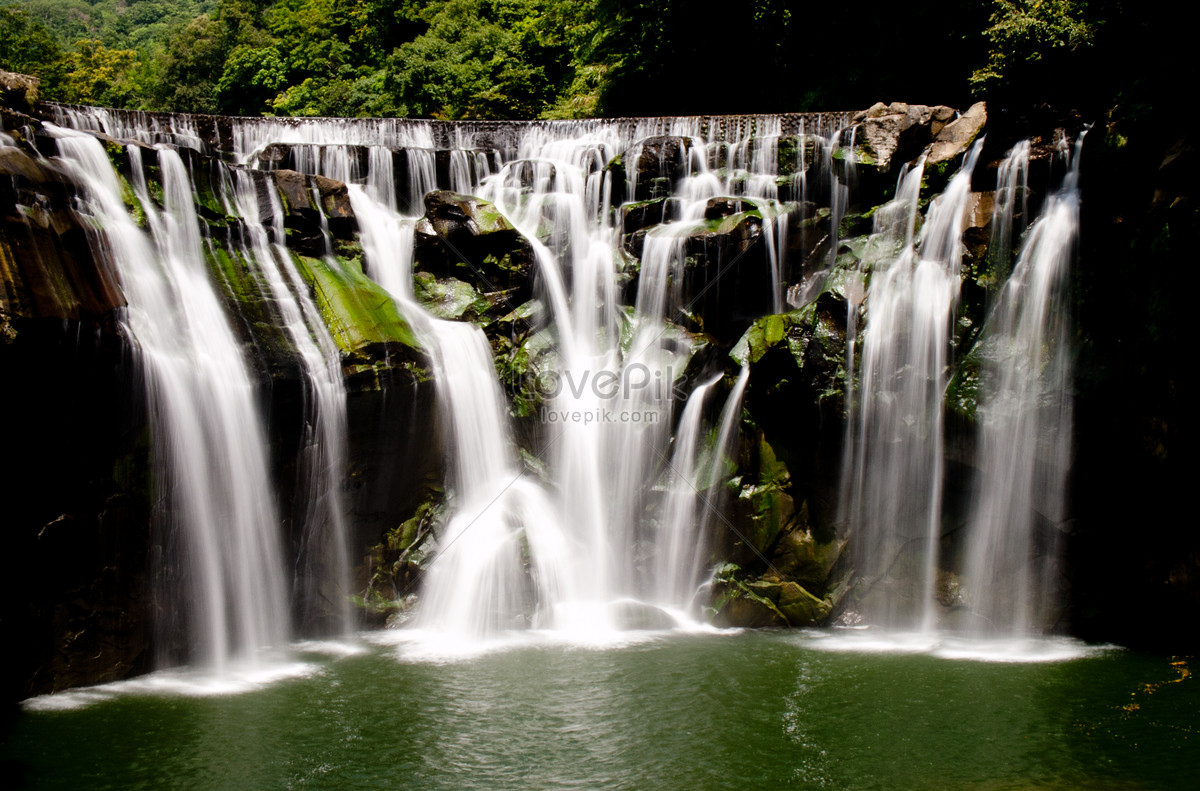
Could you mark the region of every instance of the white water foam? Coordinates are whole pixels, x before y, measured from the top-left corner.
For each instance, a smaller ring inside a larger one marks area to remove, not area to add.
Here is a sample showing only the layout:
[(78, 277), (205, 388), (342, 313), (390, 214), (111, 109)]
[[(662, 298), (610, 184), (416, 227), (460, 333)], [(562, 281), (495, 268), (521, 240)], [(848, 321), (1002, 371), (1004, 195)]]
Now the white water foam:
[(835, 628), (802, 630), (796, 637), (797, 644), (807, 649), (838, 653), (925, 655), (942, 659), (1002, 663), (1043, 663), (1069, 661), (1086, 658), (1121, 649), (1112, 645), (1092, 645), (1073, 638), (1062, 637), (1008, 639), (978, 639), (944, 633), (921, 631), (888, 631), (871, 627), (859, 628)]

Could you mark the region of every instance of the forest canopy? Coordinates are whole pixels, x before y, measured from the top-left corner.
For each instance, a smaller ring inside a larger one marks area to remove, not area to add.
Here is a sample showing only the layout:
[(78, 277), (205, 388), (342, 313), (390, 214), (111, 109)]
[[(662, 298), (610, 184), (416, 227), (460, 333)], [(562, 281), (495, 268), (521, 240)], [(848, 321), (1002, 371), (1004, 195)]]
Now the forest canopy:
[(0, 0), (0, 69), (37, 75), (43, 99), (138, 109), (246, 115), (534, 118), (840, 110), (893, 100), (964, 105), (978, 98), (1099, 109), (1122, 103), (1148, 107), (1161, 99), (1163, 75), (1195, 72), (1182, 41), (1184, 26), (1170, 24), (1166, 10), (1152, 0), (1133, 9), (1119, 0), (989, 0), (852, 6), (783, 0), (733, 2), (717, 15), (682, 0), (187, 0)]

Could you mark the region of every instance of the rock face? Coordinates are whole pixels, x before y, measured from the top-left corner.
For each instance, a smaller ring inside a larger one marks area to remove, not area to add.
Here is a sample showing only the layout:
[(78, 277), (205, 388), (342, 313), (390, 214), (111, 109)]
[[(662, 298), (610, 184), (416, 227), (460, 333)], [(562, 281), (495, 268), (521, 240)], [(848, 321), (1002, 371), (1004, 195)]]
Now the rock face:
[(490, 202), (471, 196), (465, 196), (446, 191), (434, 191), (425, 196), (426, 216), (417, 224), (414, 257), (416, 267), (439, 276), (453, 277), (469, 283), (481, 293), (510, 292), (517, 302), (524, 302), (532, 293), (531, 277), (534, 255), (529, 243)]
[(838, 443), (826, 427), (840, 424), (842, 372), (845, 344), (845, 302), (829, 291), (803, 309), (756, 320), (729, 353), (739, 365), (749, 365), (751, 386), (743, 405), (756, 424), (743, 427), (736, 501), (732, 510), (737, 539), (725, 547), (722, 556), (732, 561), (717, 574), (710, 605), (716, 623), (741, 626), (785, 625), (800, 626), (821, 623), (833, 613), (846, 589), (849, 576), (841, 561), (847, 541), (835, 533)]
[(116, 330), (114, 315), (126, 303), (114, 275), (92, 252), (88, 229), (71, 205), (72, 188), (66, 175), (37, 156), (31, 143), (15, 130), (8, 132), (18, 145), (0, 147), (0, 370), (5, 372), (0, 394), (0, 414), (4, 414), (8, 464), (0, 485), (10, 562), (3, 575), (1, 614), (13, 644), (27, 649), (11, 653), (2, 693), (16, 697), (118, 678), (149, 669), (151, 581), (146, 562), (152, 540), (145, 411), (140, 376), (128, 343)]
[[(14, 699), (69, 687), (115, 680), (151, 669), (156, 652), (173, 646), (160, 639), (152, 652), (154, 602), (164, 538), (155, 528), (151, 438), (139, 353), (119, 326), (125, 300), (118, 277), (100, 254), (104, 236), (75, 209), (75, 186), (66, 171), (39, 154), (56, 150), (37, 120), (5, 110), (4, 127), (13, 144), (0, 147), (0, 366), (6, 381), (0, 392), (10, 456), (19, 459), (0, 484), (13, 562), (4, 576), (0, 619), (22, 650), (11, 655), (3, 692)], [(264, 216), (281, 204), (292, 263), (309, 288), (338, 347), (347, 388), (348, 452), (347, 522), (354, 527), (351, 555), (356, 559), (418, 506), (422, 481), (442, 464), (429, 365), (407, 322), (385, 291), (364, 275), (345, 183), (280, 169), (251, 174)], [(272, 467), (284, 521), (284, 542), (296, 548), (304, 538), (287, 532), (304, 497), (294, 498), (309, 406), (297, 353), (282, 329), (275, 304), (240, 251), (243, 221), (229, 215), (220, 193), (222, 163), (191, 149), (179, 150), (192, 175), (198, 216), (208, 237), (207, 264), (258, 379), (273, 454)], [(142, 171), (151, 197), (163, 195), (156, 149), (138, 146)], [(101, 138), (122, 180), (132, 179), (134, 163), (122, 145)], [(135, 221), (143, 216), (132, 190), (124, 198)]]
[(95, 260), (89, 243), (87, 230), (70, 204), (70, 188), (64, 175), (20, 148), (6, 147), (0, 149), (0, 221), (0, 314), (9, 318), (77, 320), (99, 322), (125, 303), (113, 273), (102, 263)]
[(20, 112), (29, 113), (38, 100), (39, 94), (40, 79), (36, 77), (0, 70), (0, 104)]
[(756, 317), (771, 311), (771, 275), (766, 246), (762, 238), (764, 218), (758, 210), (738, 212), (706, 221), (700, 227), (689, 233), (685, 243), (685, 258), (682, 276), (682, 302), (699, 321), (703, 329), (721, 339), (731, 339)]
[(959, 118), (949, 123), (936, 134), (927, 159), (927, 164), (935, 164), (949, 160), (962, 154), (977, 137), (987, 120), (986, 105), (982, 102), (973, 105)]
[(307, 175), (290, 170), (276, 170), (271, 174), (283, 204), (285, 229), (289, 232), (288, 247), (312, 256), (319, 256), (324, 253), (326, 243), (321, 221), (323, 215), (330, 234), (336, 238), (349, 239), (357, 227), (349, 200), (346, 184), (320, 176)]
[(0, 409), (5, 417), (6, 470), (0, 488), (5, 514), (6, 566), (0, 583), (1, 611), (13, 648), (7, 658), (2, 693), (15, 697), (116, 679), (149, 669), (151, 581), (147, 561), (153, 538), (149, 529), (151, 506), (146, 418), (139, 374), (125, 339), (92, 320), (8, 316), (8, 335), (0, 341), (0, 370), (7, 372), (0, 393)]
[[(950, 107), (917, 105), (895, 102), (890, 105), (879, 103), (853, 117), (860, 125), (861, 144), (860, 161), (884, 172), (892, 172), (896, 164), (909, 161), (942, 135), (948, 125), (953, 126), (954, 111)], [(962, 137), (969, 125), (958, 126), (953, 136)], [(982, 115), (984, 106), (980, 103), (971, 109)]]

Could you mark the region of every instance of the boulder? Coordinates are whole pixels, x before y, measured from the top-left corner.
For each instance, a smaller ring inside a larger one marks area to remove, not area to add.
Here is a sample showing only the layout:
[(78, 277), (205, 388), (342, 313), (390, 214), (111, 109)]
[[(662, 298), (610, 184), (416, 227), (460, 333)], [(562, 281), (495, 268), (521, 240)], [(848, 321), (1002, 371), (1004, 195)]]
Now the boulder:
[(748, 200), (735, 197), (713, 197), (706, 202), (704, 216), (706, 220), (718, 220), (739, 213), (757, 210), (755, 204)]
[[(767, 242), (763, 239), (765, 222), (774, 222), (777, 214), (786, 208), (773, 203), (758, 209), (748, 201), (735, 198), (714, 198), (705, 210), (714, 216), (701, 222), (688, 232), (683, 244), (685, 258), (681, 283), (681, 301), (699, 321), (703, 330), (720, 340), (731, 341), (743, 332), (755, 319), (773, 310), (772, 275)], [(780, 288), (786, 281), (786, 273), (780, 273)], [(632, 245), (635, 253), (640, 253), (636, 237)]]
[(636, 183), (633, 200), (641, 201), (670, 196), (674, 186), (687, 170), (687, 161), (692, 145), (691, 138), (679, 136), (656, 136), (641, 140), (629, 149), (630, 160), (624, 164), (625, 176)]
[(854, 116), (858, 127), (856, 158), (860, 165), (886, 173), (892, 172), (897, 164), (911, 161), (942, 135), (959, 136), (969, 124), (946, 131), (955, 112), (952, 108), (941, 106), (911, 105), (899, 102), (888, 105), (878, 103), (868, 110)]
[(645, 228), (668, 221), (678, 213), (674, 209), (674, 200), (669, 198), (658, 198), (658, 199), (625, 204), (619, 208), (619, 224), (624, 234), (633, 234)]
[(845, 540), (835, 539), (823, 542), (815, 541), (811, 530), (803, 529), (792, 530), (781, 536), (771, 563), (778, 572), (786, 578), (794, 580), (814, 590), (822, 590), (826, 589), (828, 579), (845, 546)]
[(442, 319), (469, 321), (485, 327), (498, 318), (502, 325), (501, 329), (511, 329), (514, 320), (504, 321), (526, 306), (514, 306), (510, 299), (512, 292), (502, 291), (481, 294), (470, 284), (454, 278), (437, 278), (429, 272), (415, 272), (414, 277), (414, 294), (430, 313)]
[(678, 625), (675, 619), (661, 608), (635, 600), (626, 600), (612, 603), (610, 613), (615, 628), (626, 630), (666, 630), (671, 629)]
[(926, 164), (935, 164), (953, 159), (966, 151), (978, 135), (987, 121), (986, 104), (981, 101), (970, 107), (961, 117), (945, 125), (937, 135), (927, 157)]
[(499, 291), (512, 291), (513, 304), (524, 302), (532, 295), (532, 276), (534, 253), (529, 241), (488, 201), (447, 191), (434, 191), (425, 196), (426, 214), (416, 226), (414, 261), (416, 267), (442, 277), (453, 277), (470, 284), (480, 293), (487, 294)]
[(713, 623), (720, 627), (741, 627), (745, 628), (784, 627), (788, 625), (787, 619), (778, 609), (775, 603), (769, 596), (770, 591), (744, 580), (741, 568), (735, 564), (727, 563), (716, 570), (711, 588), (711, 598), (706, 610)]
[(796, 582), (784, 581), (779, 584), (779, 592), (776, 607), (784, 616), (792, 627), (810, 626), (822, 623), (832, 612), (832, 604), (827, 600), (818, 598)]
[(713, 587), (713, 595), (708, 611), (717, 625), (752, 628), (789, 626), (794, 627), (810, 626), (822, 623), (829, 617), (833, 607), (829, 600), (816, 597), (796, 582), (771, 576), (747, 582), (737, 577), (741, 570), (735, 565), (729, 564), (718, 570)]
[(37, 102), (39, 98), (40, 78), (33, 76), (0, 70), (0, 104), (22, 113), (29, 113)]
[(873, 165), (883, 172), (890, 171), (892, 160), (899, 145), (899, 135), (907, 116), (896, 114), (887, 114), (868, 117), (862, 124), (860, 129), (862, 153), (858, 155), (859, 162)]
[(352, 209), (346, 184), (326, 177), (304, 174), (288, 169), (274, 170), (271, 175), (282, 202), (284, 214), (284, 225), (288, 232), (288, 246), (307, 255), (318, 256), (325, 252), (325, 241), (321, 215), (323, 214), (330, 234), (336, 239), (351, 239), (357, 228), (357, 222)]
[(427, 379), (428, 361), (411, 326), (389, 294), (364, 274), (358, 261), (342, 259), (333, 264), (326, 259), (296, 256), (300, 272), (312, 290), (319, 310), (341, 352), (348, 387), (375, 389), (378, 385), (380, 372), (385, 368), (395, 368), (418, 380)]

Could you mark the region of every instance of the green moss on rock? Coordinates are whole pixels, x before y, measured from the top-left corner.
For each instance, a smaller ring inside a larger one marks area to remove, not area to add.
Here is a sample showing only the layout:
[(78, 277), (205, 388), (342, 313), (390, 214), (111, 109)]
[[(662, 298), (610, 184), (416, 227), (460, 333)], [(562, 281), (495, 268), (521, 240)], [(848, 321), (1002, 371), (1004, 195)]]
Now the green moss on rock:
[(415, 350), (421, 349), (419, 343), (408, 321), (401, 315), (395, 302), (387, 292), (364, 274), (358, 260), (338, 260), (336, 264), (324, 259), (295, 256), (303, 276), (312, 289), (319, 309), (344, 358), (354, 361), (371, 362), (375, 357), (367, 351), (371, 346), (397, 344)]

